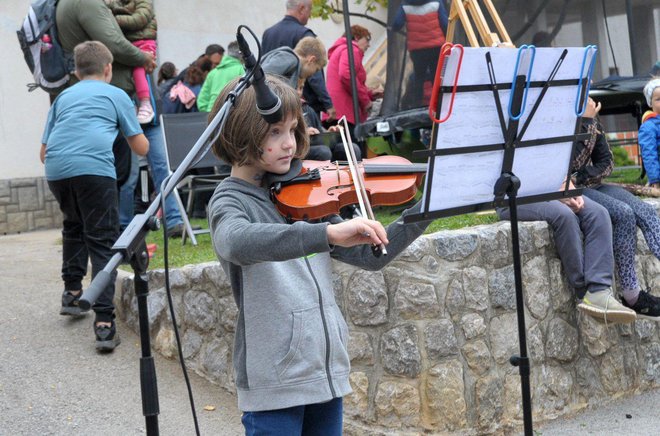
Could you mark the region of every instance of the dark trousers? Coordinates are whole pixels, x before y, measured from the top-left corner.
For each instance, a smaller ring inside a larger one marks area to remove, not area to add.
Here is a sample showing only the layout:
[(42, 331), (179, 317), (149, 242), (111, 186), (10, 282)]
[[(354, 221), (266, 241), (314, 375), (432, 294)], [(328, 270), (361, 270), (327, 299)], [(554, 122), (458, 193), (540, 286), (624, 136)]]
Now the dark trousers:
[(429, 104), (424, 101), (424, 85), (427, 81), (432, 84), (435, 78), (436, 67), (440, 52), (440, 47), (434, 47), (410, 51), (410, 58), (413, 64), (414, 78), (413, 87), (411, 97), (413, 107), (421, 107)]
[[(108, 177), (94, 176), (79, 176), (60, 180), (47, 182), (51, 191), (58, 202), (64, 217), (62, 234), (63, 238), (63, 251), (62, 274), (65, 290), (77, 291), (82, 289), (82, 279), (86, 275), (88, 259), (92, 262), (92, 279), (107, 263), (113, 254), (111, 249), (119, 234), (118, 199), (116, 180)], [(96, 321), (108, 322), (112, 320), (114, 311), (113, 300), (115, 288), (114, 284), (116, 276), (115, 272), (110, 283), (96, 301), (92, 308), (96, 313)]]

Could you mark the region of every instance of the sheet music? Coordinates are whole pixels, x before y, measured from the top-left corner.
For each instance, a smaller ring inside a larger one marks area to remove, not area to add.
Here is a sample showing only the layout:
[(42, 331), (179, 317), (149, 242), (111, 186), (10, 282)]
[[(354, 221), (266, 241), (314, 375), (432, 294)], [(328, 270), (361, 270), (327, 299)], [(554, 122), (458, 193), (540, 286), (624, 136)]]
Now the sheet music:
[[(425, 186), (425, 191), (431, 189), (429, 212), (494, 201), (494, 185), (501, 174), (504, 151), (495, 151), (431, 157), (435, 160), (431, 186)], [(436, 125), (437, 133), (434, 147), (438, 149), (503, 144), (504, 139), (493, 92), (486, 91), (456, 92), (451, 113), (445, 122)], [(516, 148), (512, 172), (522, 181), (517, 195), (521, 197), (559, 191), (568, 171), (573, 143), (569, 141), (544, 145)], [(549, 86), (521, 141), (525, 141), (570, 136), (574, 135), (577, 118), (575, 107), (577, 95), (577, 83), (564, 86)], [(485, 53), (490, 52), (494, 72), (498, 84), (512, 82), (518, 49), (484, 48), (464, 48), (464, 55), (458, 76), (458, 85), (490, 85)], [(532, 81), (546, 82), (563, 51), (567, 49), (567, 54), (553, 81), (566, 80), (577, 80), (581, 75), (586, 76), (587, 71), (582, 71), (585, 48), (537, 48), (531, 76)], [(519, 122), (518, 133), (523, 129), (543, 88), (530, 88), (524, 110)], [(505, 126), (509, 123), (508, 106), (511, 91), (499, 89), (499, 94)], [(446, 87), (453, 84), (455, 79), (456, 65), (454, 56), (454, 64), (448, 62), (443, 83)], [(452, 102), (449, 94), (444, 94), (440, 118), (446, 115)]]

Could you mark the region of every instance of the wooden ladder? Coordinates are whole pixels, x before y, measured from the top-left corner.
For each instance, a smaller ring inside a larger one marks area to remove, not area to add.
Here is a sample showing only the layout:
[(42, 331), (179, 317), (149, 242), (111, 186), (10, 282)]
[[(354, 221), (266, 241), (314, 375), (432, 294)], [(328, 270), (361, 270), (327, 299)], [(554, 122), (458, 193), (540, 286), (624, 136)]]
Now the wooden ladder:
[(486, 47), (496, 46), (502, 44), (513, 47), (512, 42), (491, 0), (481, 0), (495, 25), (497, 32), (492, 32), (479, 5), (479, 0), (452, 0), (447, 30), (446, 41), (453, 42), (457, 21), (460, 20), (467, 36), (470, 46), (475, 47), (480, 47), (479, 41), (470, 20), (469, 12), (476, 27), (480, 37)]

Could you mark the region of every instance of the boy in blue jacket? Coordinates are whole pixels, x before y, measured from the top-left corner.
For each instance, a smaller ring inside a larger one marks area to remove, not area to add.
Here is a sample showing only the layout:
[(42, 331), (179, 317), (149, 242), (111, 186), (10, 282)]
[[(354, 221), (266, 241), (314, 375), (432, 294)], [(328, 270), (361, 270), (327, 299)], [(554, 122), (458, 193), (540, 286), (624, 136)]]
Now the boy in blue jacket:
[(643, 161), (647, 174), (649, 185), (653, 187), (660, 188), (660, 77), (655, 77), (646, 84), (643, 90), (647, 103), (651, 110), (646, 112), (643, 116), (638, 135), (638, 139)]

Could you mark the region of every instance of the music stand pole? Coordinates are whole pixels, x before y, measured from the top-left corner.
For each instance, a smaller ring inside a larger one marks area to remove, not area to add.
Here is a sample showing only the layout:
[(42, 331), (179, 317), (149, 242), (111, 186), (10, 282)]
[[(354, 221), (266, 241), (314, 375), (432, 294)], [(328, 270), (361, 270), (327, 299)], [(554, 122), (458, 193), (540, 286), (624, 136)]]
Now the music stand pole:
[(521, 181), (512, 173), (508, 172), (502, 174), (495, 185), (494, 191), (496, 198), (502, 199), (506, 193), (508, 197), (510, 219), (515, 288), (519, 343), (520, 354), (511, 356), (509, 362), (514, 366), (518, 366), (521, 379), (521, 385), (523, 409), (524, 431), (525, 436), (533, 436), (532, 411), (530, 385), (530, 366), (527, 354), (526, 335), (522, 278), (522, 271), (518, 228), (517, 207), (516, 197)]

